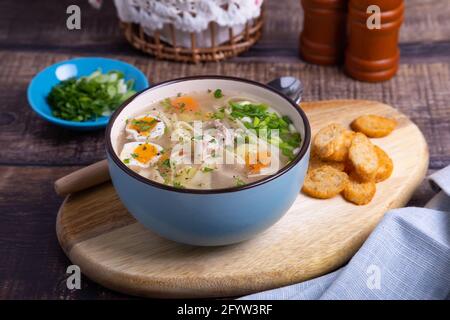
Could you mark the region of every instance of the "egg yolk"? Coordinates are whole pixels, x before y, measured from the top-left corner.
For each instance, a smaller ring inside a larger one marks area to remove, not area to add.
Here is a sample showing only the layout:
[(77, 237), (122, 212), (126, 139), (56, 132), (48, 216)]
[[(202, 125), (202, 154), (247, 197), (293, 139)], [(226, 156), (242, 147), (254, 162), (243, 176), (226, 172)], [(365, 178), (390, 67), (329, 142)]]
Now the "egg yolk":
[(156, 147), (150, 144), (148, 144), (144, 143), (135, 148), (132, 155), (133, 158), (143, 164), (147, 163), (158, 154), (158, 151)]
[(189, 96), (183, 96), (173, 99), (171, 103), (174, 108), (181, 112), (186, 111), (190, 111), (194, 112), (198, 111), (199, 107), (199, 105), (197, 101), (193, 98)]
[(261, 169), (269, 166), (271, 162), (271, 157), (270, 153), (264, 152), (260, 152), (256, 155), (254, 154), (250, 155), (248, 152), (245, 158), (245, 160), (247, 168), (251, 174), (255, 174), (260, 173)]
[(135, 119), (131, 120), (131, 123), (129, 124), (129, 128), (133, 130), (136, 130), (139, 134), (144, 136), (148, 136), (151, 131), (152, 131), (159, 121), (159, 120), (155, 119), (151, 117), (142, 117), (144, 118)]

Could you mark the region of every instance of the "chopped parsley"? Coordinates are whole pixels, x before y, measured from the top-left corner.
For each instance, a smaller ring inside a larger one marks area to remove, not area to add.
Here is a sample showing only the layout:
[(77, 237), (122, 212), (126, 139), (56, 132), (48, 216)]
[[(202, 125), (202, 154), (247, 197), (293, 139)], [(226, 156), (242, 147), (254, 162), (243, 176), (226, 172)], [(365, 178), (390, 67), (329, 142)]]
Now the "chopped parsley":
[(235, 185), (238, 186), (242, 186), (246, 184), (239, 176), (233, 176), (233, 177), (235, 181)]
[(151, 130), (154, 125), (155, 124), (159, 122), (157, 119), (153, 119), (150, 121), (135, 119), (134, 119), (131, 121), (131, 125), (136, 128), (139, 132), (145, 132)]
[(217, 99), (219, 99), (223, 97), (223, 94), (221, 89), (216, 89), (214, 92), (214, 97)]
[(166, 109), (166, 111), (170, 110), (172, 108), (172, 104), (170, 99), (168, 98), (165, 99), (160, 102), (160, 105)]
[(166, 159), (162, 162), (162, 166), (163, 166), (167, 168), (171, 168), (170, 159)]
[(174, 181), (173, 184), (174, 187), (177, 188), (183, 189), (185, 188), (180, 182)]
[(220, 119), (218, 120), (224, 119), (225, 115), (225, 109), (226, 108), (222, 107), (220, 109), (212, 114), (212, 118), (215, 119)]
[(185, 111), (186, 105), (184, 102), (180, 102), (182, 103), (178, 103), (178, 106), (181, 113), (183, 113)]

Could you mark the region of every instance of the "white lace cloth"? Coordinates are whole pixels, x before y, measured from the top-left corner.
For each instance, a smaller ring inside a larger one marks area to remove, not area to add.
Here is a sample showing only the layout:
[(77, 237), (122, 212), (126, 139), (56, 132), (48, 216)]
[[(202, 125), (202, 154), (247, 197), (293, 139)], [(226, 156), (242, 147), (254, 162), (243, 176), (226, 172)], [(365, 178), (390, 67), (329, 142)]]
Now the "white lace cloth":
[(125, 22), (139, 23), (147, 34), (152, 35), (154, 31), (160, 30), (163, 39), (171, 43), (171, 39), (168, 26), (172, 24), (175, 28), (177, 32), (177, 43), (185, 47), (190, 47), (190, 33), (193, 32), (197, 34), (197, 41), (196, 45), (200, 47), (206, 47), (211, 46), (211, 42), (209, 34), (207, 30), (210, 23), (216, 23), (218, 27), (217, 30), (216, 43), (219, 44), (228, 40), (228, 35), (227, 28), (232, 27), (235, 34), (242, 32), (246, 22), (251, 21), (259, 16), (261, 12), (261, 7), (263, 0), (114, 0), (118, 13), (119, 18)]

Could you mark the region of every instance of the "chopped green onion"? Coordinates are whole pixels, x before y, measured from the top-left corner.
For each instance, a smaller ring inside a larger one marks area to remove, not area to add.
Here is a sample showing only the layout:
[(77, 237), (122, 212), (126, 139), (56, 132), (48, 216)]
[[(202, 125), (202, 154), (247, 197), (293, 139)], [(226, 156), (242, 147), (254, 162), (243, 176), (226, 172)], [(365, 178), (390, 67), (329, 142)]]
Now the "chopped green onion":
[[(288, 116), (284, 116), (280, 117), (277, 113), (268, 111), (268, 106), (264, 104), (254, 104), (246, 102), (230, 102), (231, 111), (230, 116), (235, 119), (251, 118), (250, 122), (246, 121), (242, 121), (244, 126), (248, 129), (255, 129), (259, 138), (266, 138), (271, 143), (277, 146), (281, 149), (283, 154), (291, 159), (294, 157), (293, 151), (300, 146), (301, 140), (301, 135), (297, 132), (290, 132), (289, 127), (292, 122)], [(279, 130), (279, 137), (272, 140), (272, 130)], [(267, 130), (267, 137), (260, 137), (260, 130)]]
[(99, 117), (109, 115), (121, 104), (137, 92), (133, 90), (134, 80), (131, 79), (125, 82), (123, 73), (118, 71), (111, 71), (103, 75), (99, 69), (88, 76), (67, 79), (54, 86), (47, 97), (47, 100), (52, 110), (53, 115), (59, 118), (72, 121), (83, 121), (94, 120)]

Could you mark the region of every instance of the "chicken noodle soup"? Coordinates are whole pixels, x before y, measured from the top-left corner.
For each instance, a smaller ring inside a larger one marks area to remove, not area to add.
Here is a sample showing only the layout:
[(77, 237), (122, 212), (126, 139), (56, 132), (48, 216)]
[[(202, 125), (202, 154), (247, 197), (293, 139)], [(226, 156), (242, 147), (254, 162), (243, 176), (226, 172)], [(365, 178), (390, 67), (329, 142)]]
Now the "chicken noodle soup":
[(301, 137), (289, 118), (280, 114), (269, 105), (254, 98), (247, 97), (231, 92), (224, 92), (220, 89), (199, 92), (179, 93), (149, 106), (146, 112), (126, 120), (124, 129), (120, 136), (119, 151), (121, 161), (134, 171), (146, 178), (164, 184), (180, 188), (199, 189), (217, 189), (244, 185), (261, 179), (268, 175), (274, 174), (291, 161), (299, 151)]

